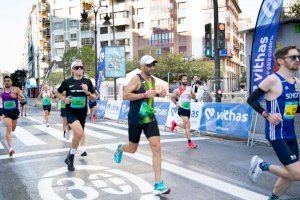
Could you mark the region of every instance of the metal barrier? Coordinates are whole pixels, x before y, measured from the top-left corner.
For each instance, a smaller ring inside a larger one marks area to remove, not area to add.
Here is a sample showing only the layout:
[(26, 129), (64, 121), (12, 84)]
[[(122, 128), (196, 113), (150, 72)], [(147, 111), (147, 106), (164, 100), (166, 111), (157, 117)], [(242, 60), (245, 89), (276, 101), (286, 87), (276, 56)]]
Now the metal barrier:
[[(264, 143), (269, 145), (269, 143), (265, 138), (265, 120), (261, 115), (254, 111), (252, 119), (251, 127), (249, 131), (249, 135), (247, 145), (253, 146), (254, 144), (259, 143)], [(295, 119), (295, 131), (297, 135), (298, 142), (300, 143), (300, 114), (296, 114)], [(300, 145), (299, 148), (300, 150)]]

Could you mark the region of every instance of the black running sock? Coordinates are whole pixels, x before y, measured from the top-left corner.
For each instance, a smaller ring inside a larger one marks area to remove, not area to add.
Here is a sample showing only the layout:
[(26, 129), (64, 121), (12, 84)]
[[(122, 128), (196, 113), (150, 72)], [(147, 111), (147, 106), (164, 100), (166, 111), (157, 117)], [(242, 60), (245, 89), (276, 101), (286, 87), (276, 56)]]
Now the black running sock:
[(191, 139), (188, 139), (188, 143), (191, 143)]
[(264, 161), (263, 162), (259, 164), (259, 166), (262, 170), (263, 171), (269, 171), (270, 164)]
[(272, 193), (268, 200), (278, 200), (279, 198), (279, 196), (278, 196), (273, 193)]

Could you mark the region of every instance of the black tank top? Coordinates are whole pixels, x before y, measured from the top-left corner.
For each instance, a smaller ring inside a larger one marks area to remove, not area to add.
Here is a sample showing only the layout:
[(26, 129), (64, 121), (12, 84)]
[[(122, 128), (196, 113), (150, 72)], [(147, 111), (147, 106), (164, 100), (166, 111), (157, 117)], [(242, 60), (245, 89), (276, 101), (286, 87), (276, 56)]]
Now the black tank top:
[[(130, 106), (128, 116), (128, 123), (131, 124), (143, 124), (143, 120), (141, 116), (140, 115), (140, 110), (142, 103), (146, 101), (148, 99), (137, 99), (139, 100), (130, 101)], [(146, 87), (145, 89), (144, 84), (141, 84), (141, 86), (138, 90), (133, 92), (133, 93), (138, 94), (145, 93), (146, 91)], [(140, 79), (141, 83), (146, 82), (145, 79), (140, 75), (142, 74), (137, 74)], [(156, 119), (154, 113), (151, 117), (151, 121), (157, 120)], [(151, 76), (153, 83), (154, 85), (154, 80)]]

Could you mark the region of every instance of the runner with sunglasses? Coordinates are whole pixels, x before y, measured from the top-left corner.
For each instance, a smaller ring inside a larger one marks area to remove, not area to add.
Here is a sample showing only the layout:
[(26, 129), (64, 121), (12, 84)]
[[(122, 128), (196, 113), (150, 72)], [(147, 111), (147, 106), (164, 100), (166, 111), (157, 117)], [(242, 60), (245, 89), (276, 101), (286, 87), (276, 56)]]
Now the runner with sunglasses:
[(160, 134), (156, 118), (154, 114), (155, 112), (153, 106), (155, 96), (160, 97), (166, 97), (166, 90), (164, 90), (159, 93), (155, 92), (155, 84), (154, 79), (152, 75), (154, 73), (155, 65), (157, 62), (153, 57), (149, 55), (145, 55), (140, 59), (141, 73), (133, 77), (128, 84), (124, 91), (123, 100), (130, 100), (130, 107), (128, 115), (128, 122), (129, 142), (125, 144), (119, 144), (116, 151), (114, 155), (114, 159), (116, 163), (120, 163), (122, 159), (123, 152), (131, 153), (135, 153), (138, 147), (142, 130), (149, 142), (152, 151), (153, 159), (153, 167), (155, 175), (155, 182), (153, 194), (157, 195), (162, 194), (167, 194), (171, 191), (164, 183), (161, 179), (161, 155)]
[[(265, 133), (267, 139), (273, 148), (283, 166), (281, 166), (270, 164), (257, 156), (254, 156), (251, 161), (249, 172), (250, 179), (254, 182), (256, 182), (260, 174), (264, 171), (268, 171), (277, 176), (280, 177), (275, 185), (273, 192), (270, 196), (268, 200), (276, 200), (286, 192), (291, 186), (293, 181), (300, 181), (300, 172), (299, 151), (297, 139), (294, 128), (294, 121), (299, 103), (299, 96), (300, 82), (295, 76), (300, 64), (300, 56), (296, 46), (287, 46), (277, 50), (275, 54), (275, 58), (279, 68), (278, 72), (270, 75), (261, 82), (258, 87), (249, 97), (247, 101), (253, 108), (266, 119)], [(266, 101), (266, 110), (260, 105), (259, 100), (264, 97)]]
[(9, 150), (9, 156), (12, 157), (15, 152), (12, 145), (12, 132), (15, 131), (17, 124), (17, 120), (19, 116), (20, 112), (19, 113), (18, 101), (23, 101), (24, 97), (21, 90), (17, 87), (13, 87), (12, 85), (12, 81), (11, 77), (7, 76), (4, 76), (4, 88), (0, 90), (0, 95), (2, 103), (2, 108), (0, 114), (1, 119), (3, 114), (4, 116), (3, 121), (4, 121), (6, 128), (6, 138)]
[[(88, 99), (91, 100), (96, 100), (95, 90), (90, 79), (84, 78), (83, 73), (84, 75), (84, 68), (82, 62), (76, 59), (71, 65), (72, 77), (63, 81), (57, 92), (57, 97), (62, 100), (66, 103), (66, 117), (69, 124), (73, 132), (73, 137), (69, 153), (65, 161), (68, 167), (68, 171), (75, 171), (74, 162), (74, 156), (81, 140), (84, 135), (84, 130), (85, 122), (87, 114), (87, 103)], [(63, 98), (62, 94), (65, 90), (66, 94), (66, 98)]]

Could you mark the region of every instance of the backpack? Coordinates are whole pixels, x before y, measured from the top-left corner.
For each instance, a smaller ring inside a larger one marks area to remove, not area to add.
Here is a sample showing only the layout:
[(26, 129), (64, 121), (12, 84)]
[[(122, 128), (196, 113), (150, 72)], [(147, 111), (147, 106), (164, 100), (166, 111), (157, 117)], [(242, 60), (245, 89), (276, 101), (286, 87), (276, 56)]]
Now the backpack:
[(208, 89), (202, 89), (204, 90), (202, 98), (203, 103), (204, 102), (212, 102), (212, 98), (210, 89), (206, 88)]

